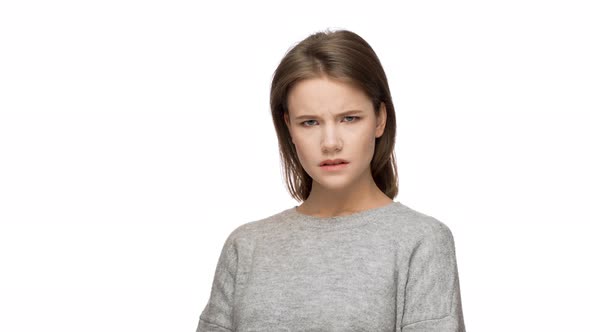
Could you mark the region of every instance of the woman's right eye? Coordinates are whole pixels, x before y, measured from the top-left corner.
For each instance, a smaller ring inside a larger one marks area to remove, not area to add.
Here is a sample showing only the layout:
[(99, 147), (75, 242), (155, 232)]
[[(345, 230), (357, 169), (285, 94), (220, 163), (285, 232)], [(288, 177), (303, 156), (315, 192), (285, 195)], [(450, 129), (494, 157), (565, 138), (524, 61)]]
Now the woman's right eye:
[(314, 120), (305, 120), (307, 121), (303, 121), (301, 124), (305, 127), (307, 127), (309, 126), (305, 124), (310, 121), (316, 121)]

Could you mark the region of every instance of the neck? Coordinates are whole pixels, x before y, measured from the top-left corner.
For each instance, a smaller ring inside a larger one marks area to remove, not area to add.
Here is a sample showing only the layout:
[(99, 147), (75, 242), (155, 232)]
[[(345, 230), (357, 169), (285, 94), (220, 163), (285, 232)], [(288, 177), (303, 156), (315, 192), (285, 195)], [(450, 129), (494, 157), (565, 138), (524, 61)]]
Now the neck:
[(345, 215), (365, 210), (382, 206), (392, 202), (392, 199), (383, 193), (377, 186), (373, 180), (364, 186), (358, 186), (344, 190), (327, 190), (315, 182), (312, 185), (312, 190), (309, 197), (297, 208), (298, 211), (309, 215), (320, 217), (328, 217)]

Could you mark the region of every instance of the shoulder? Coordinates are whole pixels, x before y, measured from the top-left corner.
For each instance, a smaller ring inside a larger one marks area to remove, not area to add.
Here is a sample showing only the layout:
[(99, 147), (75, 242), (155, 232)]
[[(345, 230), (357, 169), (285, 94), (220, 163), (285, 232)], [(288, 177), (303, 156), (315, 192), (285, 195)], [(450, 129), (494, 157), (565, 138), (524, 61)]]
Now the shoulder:
[(227, 241), (232, 243), (241, 242), (251, 242), (262, 237), (271, 236), (278, 228), (282, 226), (284, 219), (283, 217), (286, 210), (284, 210), (273, 214), (267, 217), (246, 222), (233, 229), (229, 235)]
[(404, 204), (399, 203), (400, 206), (388, 224), (392, 225), (399, 237), (409, 244), (410, 243), (417, 244), (425, 241), (436, 242), (440, 244), (447, 242), (453, 242), (453, 235), (449, 226), (439, 219), (426, 213), (419, 211)]

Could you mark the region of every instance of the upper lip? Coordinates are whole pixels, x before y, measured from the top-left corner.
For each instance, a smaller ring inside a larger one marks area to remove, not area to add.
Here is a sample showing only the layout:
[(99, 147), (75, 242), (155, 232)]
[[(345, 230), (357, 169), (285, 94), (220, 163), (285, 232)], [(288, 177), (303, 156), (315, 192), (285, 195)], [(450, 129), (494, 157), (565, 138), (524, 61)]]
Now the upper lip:
[(329, 159), (321, 162), (320, 165), (321, 166), (328, 164), (333, 164), (342, 162), (347, 163), (348, 163), (348, 161), (341, 159), (335, 159), (333, 160)]

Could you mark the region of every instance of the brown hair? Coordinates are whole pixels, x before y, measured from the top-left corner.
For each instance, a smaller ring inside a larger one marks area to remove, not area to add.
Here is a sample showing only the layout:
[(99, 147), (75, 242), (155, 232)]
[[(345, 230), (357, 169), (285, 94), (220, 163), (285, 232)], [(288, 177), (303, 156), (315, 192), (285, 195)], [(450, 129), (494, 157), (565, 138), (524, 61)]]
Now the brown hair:
[(387, 114), (385, 130), (382, 136), (376, 138), (374, 155), (371, 162), (371, 173), (376, 184), (392, 201), (398, 192), (398, 175), (394, 149), (396, 133), (396, 122), (395, 113), (386, 75), (376, 54), (368, 43), (358, 35), (348, 30), (327, 31), (314, 33), (298, 43), (287, 52), (274, 72), (270, 92), (270, 106), (274, 124), (278, 139), (281, 158), (288, 189), (292, 197), (299, 201), (305, 201), (310, 194), (313, 180), (303, 168), (300, 163), (287, 126), (284, 121), (284, 113), (288, 112), (287, 99), (290, 89), (296, 83), (304, 79), (326, 76), (353, 84), (365, 92), (372, 101), (376, 117), (381, 103), (385, 104)]

